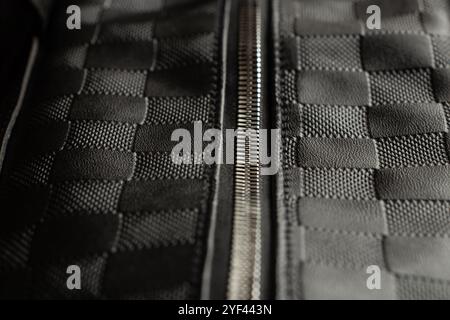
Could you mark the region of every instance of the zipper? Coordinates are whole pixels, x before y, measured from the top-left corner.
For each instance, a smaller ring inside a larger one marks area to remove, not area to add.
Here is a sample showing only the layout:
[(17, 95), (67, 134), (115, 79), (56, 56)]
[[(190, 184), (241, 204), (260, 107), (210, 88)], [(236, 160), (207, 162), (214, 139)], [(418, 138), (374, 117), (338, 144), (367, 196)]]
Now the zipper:
[(234, 205), (232, 237), (228, 290), (228, 299), (261, 299), (261, 206), (260, 195), (261, 191), (260, 170), (260, 145), (259, 130), (261, 126), (262, 91), (262, 45), (261, 6), (258, 0), (240, 0), (239, 12), (238, 57), (238, 97), (237, 120), (234, 197)]

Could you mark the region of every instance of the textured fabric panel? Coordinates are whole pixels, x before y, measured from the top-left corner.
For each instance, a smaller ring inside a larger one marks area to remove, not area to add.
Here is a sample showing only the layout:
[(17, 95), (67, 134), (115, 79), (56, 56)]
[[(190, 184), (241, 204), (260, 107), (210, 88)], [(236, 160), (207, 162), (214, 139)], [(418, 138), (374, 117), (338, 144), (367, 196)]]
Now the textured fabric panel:
[[(278, 204), (279, 232), (278, 296), (283, 298), (330, 299), (448, 299), (449, 282), (448, 233), (450, 184), (449, 165), (449, 81), (447, 43), (450, 7), (448, 1), (385, 0), (367, 1), (319, 1), (276, 1), (274, 13), (275, 22), (276, 98), (279, 126), (282, 130), (282, 153), (283, 169), (279, 176), (278, 188), (283, 197)], [(381, 30), (368, 30), (366, 26), (366, 8), (373, 4), (380, 5), (382, 14)], [(366, 268), (376, 264), (381, 270), (382, 290), (368, 290)]]
[(433, 279), (416, 277), (400, 276), (396, 280), (397, 291), (398, 297), (402, 299), (409, 300), (450, 300), (450, 282), (446, 281)]
[(369, 77), (370, 79), (372, 103), (376, 105), (399, 103), (429, 102), (434, 101), (431, 78), (431, 71), (428, 69), (414, 69), (410, 70), (400, 71), (392, 70), (385, 72), (380, 72), (370, 73)]
[[(214, 169), (200, 164), (176, 164), (171, 159), (171, 132), (178, 128), (192, 128), (194, 121), (216, 123), (220, 103), (218, 84), (221, 65), (219, 56), (222, 8), (219, 1), (193, 1), (186, 6), (172, 1), (121, 0), (56, 1), (42, 47), (43, 62), (38, 66), (38, 88), (30, 93), (13, 134), (17, 137), (8, 149), (6, 166), (1, 173), (0, 198), (4, 204), (0, 216), (0, 296), (42, 299), (100, 299), (109, 298), (132, 299), (175, 299), (199, 298), (206, 235), (212, 191), (210, 183)], [(66, 27), (67, 5), (78, 4), (82, 12), (82, 29), (69, 31)], [(67, 290), (68, 265), (78, 265), (81, 270), (82, 290)]]
[(445, 165), (448, 161), (444, 138), (444, 135), (440, 133), (438, 134), (431, 133), (429, 134), (404, 136), (385, 138), (377, 140), (377, 148), (381, 167), (402, 167), (428, 165)]
[(123, 182), (107, 181), (68, 181), (53, 185), (52, 196), (48, 210), (49, 214), (55, 214), (53, 215), (63, 214), (67, 212), (85, 211), (92, 212), (104, 212), (115, 211), (117, 206)]
[(82, 93), (91, 94), (120, 95), (131, 96), (143, 96), (146, 77), (146, 71), (123, 71), (101, 70), (93, 70), (88, 72), (85, 85)]
[[(173, 161), (170, 153), (144, 153), (138, 152), (136, 160), (136, 166), (134, 174), (135, 179), (151, 180), (162, 179), (198, 179), (203, 177), (205, 172), (205, 167), (201, 164), (197, 164), (191, 165), (179, 163), (178, 164)], [(194, 155), (191, 159), (196, 163)]]
[(125, 215), (123, 218), (123, 228), (117, 246), (118, 250), (129, 250), (155, 247), (168, 246), (195, 242), (195, 232), (198, 213), (194, 210), (189, 211), (161, 212), (156, 213), (132, 215)]
[(286, 118), (294, 119), (295, 116), (298, 121), (286, 121), (284, 124), (291, 133), (295, 135), (301, 135), (307, 137), (349, 138), (362, 137), (369, 137), (367, 125), (366, 113), (364, 107), (354, 107), (327, 105), (292, 105), (287, 112)]
[(18, 163), (16, 170), (12, 171), (11, 178), (17, 186), (25, 187), (35, 184), (46, 184), (49, 179), (55, 154), (51, 153), (46, 155), (36, 157), (24, 163)]
[(0, 239), (0, 247), (2, 251), (2, 255), (0, 261), (1, 271), (6, 271), (9, 269), (16, 269), (25, 268), (30, 254), (32, 237), (33, 237), (33, 229), (29, 229), (21, 232), (16, 232), (8, 234)]
[(440, 102), (446, 102), (450, 100), (450, 68), (441, 68), (443, 69), (439, 69), (433, 70), (432, 77), (433, 82), (434, 86), (434, 92), (436, 100)]
[(149, 106), (147, 116), (145, 120), (145, 124), (162, 124), (185, 123), (189, 123), (197, 121), (207, 122), (209, 110), (211, 102), (211, 98), (207, 96), (203, 97), (153, 97), (148, 99)]
[(31, 128), (38, 127), (44, 127), (58, 121), (63, 121), (67, 120), (69, 112), (73, 97), (71, 96), (64, 96), (52, 99), (51, 99), (38, 105), (31, 111), (30, 111), (32, 119), (29, 124)]
[(330, 168), (306, 168), (304, 171), (304, 183), (305, 195), (315, 197), (334, 198), (357, 199), (371, 199), (375, 197), (375, 192), (373, 186), (373, 171), (369, 169), (365, 170), (349, 168), (342, 169)]
[(362, 70), (359, 49), (360, 45), (360, 41), (359, 37), (347, 36), (349, 37), (302, 37), (298, 39), (298, 64), (300, 69), (331, 69), (354, 70)]
[(119, 150), (127, 150), (131, 149), (134, 134), (136, 127), (130, 124), (120, 124), (113, 122), (86, 121), (82, 122), (74, 122), (71, 122), (71, 124), (68, 137), (65, 145), (65, 149), (76, 149), (87, 148)]
[(446, 237), (450, 234), (450, 220), (449, 218), (450, 202), (446, 201), (422, 200), (392, 200), (385, 202), (386, 213), (386, 217), (390, 234), (396, 235), (426, 237), (435, 237), (439, 236)]
[(450, 51), (450, 37), (444, 36), (435, 36), (433, 37), (432, 38), (433, 46), (433, 50), (435, 54), (435, 56), (436, 66), (441, 68), (442, 67), (446, 67), (450, 65), (450, 58), (447, 53), (448, 52)]

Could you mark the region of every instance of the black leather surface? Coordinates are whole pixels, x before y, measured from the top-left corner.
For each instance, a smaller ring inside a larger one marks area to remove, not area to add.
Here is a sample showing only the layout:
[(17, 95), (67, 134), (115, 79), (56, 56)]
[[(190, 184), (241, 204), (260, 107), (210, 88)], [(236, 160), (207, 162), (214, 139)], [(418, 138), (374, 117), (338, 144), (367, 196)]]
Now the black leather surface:
[[(392, 1), (298, 0), (294, 1), (276, 1), (274, 5), (275, 79), (278, 125), (282, 132), (282, 157), (283, 169), (278, 178), (278, 220), (277, 293), (279, 298), (298, 299), (450, 299), (450, 256), (448, 236), (450, 231), (450, 203), (449, 94), (449, 62), (448, 57), (450, 6), (449, 1)], [(381, 8), (381, 30), (371, 30), (366, 27), (367, 7), (374, 4)], [(375, 265), (381, 269), (381, 289), (369, 290), (366, 285), (368, 267)]]
[[(173, 130), (187, 127), (192, 131), (194, 121), (203, 121), (204, 129), (219, 123), (221, 102), (219, 92), (221, 66), (220, 49), (223, 3), (218, 1), (165, 1), (87, 0), (77, 2), (82, 11), (82, 29), (69, 31), (65, 26), (66, 7), (73, 2), (57, 1), (53, 6), (47, 31), (41, 38), (41, 57), (35, 68), (38, 86), (31, 87), (10, 141), (0, 181), (0, 229), (0, 296), (7, 298), (97, 298), (178, 299), (199, 298), (212, 203), (215, 173), (214, 167), (201, 164), (174, 164), (169, 156), (175, 143), (170, 140)], [(68, 265), (79, 265), (82, 271), (83, 290), (68, 290), (66, 286), (66, 270)]]
[[(37, 21), (18, 36), (18, 53), (29, 47), (30, 35), (39, 35), (41, 48), (26, 98), (10, 139), (0, 175), (0, 298), (124, 299), (226, 298), (233, 212), (233, 167), (198, 164), (174, 164), (170, 156), (172, 131), (183, 127), (192, 133), (194, 121), (203, 121), (203, 128), (233, 128), (236, 124), (237, 85), (238, 1), (182, 0), (78, 0), (82, 10), (82, 30), (70, 31), (65, 26), (67, 1), (35, 0), (26, 12)], [(262, 296), (292, 299), (450, 299), (450, 4), (448, 0), (274, 0), (263, 2), (272, 8), (272, 17), (263, 16), (263, 128), (275, 123), (281, 131), (281, 167), (277, 177), (262, 177)], [(0, 137), (9, 123), (20, 76), (8, 83), (9, 77), (2, 78), (2, 87), (12, 88), (7, 107), (0, 110)], [(73, 264), (81, 266), (83, 291), (66, 290), (66, 267)], [(24, 56), (13, 59), (16, 51), (6, 50), (0, 77), (23, 69)], [(367, 5), (379, 5), (382, 12), (382, 30), (369, 30), (365, 24)], [(381, 269), (381, 290), (367, 290), (367, 267), (375, 265)]]

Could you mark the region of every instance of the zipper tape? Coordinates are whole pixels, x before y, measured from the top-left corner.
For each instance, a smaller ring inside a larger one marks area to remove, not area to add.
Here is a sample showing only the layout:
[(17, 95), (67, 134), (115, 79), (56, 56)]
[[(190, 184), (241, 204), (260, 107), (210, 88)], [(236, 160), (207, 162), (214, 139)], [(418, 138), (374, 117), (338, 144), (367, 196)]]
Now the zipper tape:
[(238, 106), (236, 148), (233, 227), (232, 236), (231, 261), (228, 288), (228, 299), (260, 299), (261, 293), (261, 213), (260, 190), (261, 186), (260, 175), (260, 144), (259, 131), (261, 124), (262, 90), (262, 50), (261, 7), (258, 0), (241, 0), (239, 10), (238, 61)]

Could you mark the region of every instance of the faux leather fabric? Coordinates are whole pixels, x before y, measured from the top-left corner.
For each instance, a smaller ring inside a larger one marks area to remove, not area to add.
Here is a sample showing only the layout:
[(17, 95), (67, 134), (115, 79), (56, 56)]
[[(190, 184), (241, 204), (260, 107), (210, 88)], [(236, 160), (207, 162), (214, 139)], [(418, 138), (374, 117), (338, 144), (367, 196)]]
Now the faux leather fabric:
[[(48, 28), (41, 41), (43, 60), (38, 63), (38, 86), (32, 90), (14, 129), (14, 141), (10, 143), (0, 185), (1, 210), (0, 220), (0, 296), (8, 298), (63, 298), (180, 299), (199, 298), (213, 187), (214, 167), (201, 164), (173, 164), (170, 153), (175, 143), (170, 138), (174, 129), (192, 126), (194, 121), (203, 121), (205, 128), (218, 121), (219, 106), (218, 85), (220, 69), (220, 38), (222, 15), (222, 3), (215, 1), (164, 1), (94, 0), (78, 1), (82, 15), (81, 30), (67, 30), (66, 25), (66, 9), (73, 1), (54, 1)], [(68, 290), (66, 286), (68, 265), (77, 265), (81, 268), (82, 290)]]
[[(449, 84), (449, 58), (450, 29), (442, 27), (450, 22), (450, 3), (446, 1), (394, 1), (298, 0), (294, 1), (277, 1), (274, 5), (276, 76), (276, 106), (282, 131), (282, 170), (278, 180), (279, 201), (278, 205), (279, 229), (277, 294), (279, 298), (298, 299), (450, 299), (450, 254), (448, 237), (450, 233), (450, 157), (449, 141), (450, 108), (448, 92)], [(381, 30), (369, 30), (365, 23), (367, 6), (373, 4), (381, 7)], [(380, 268), (381, 287), (370, 291), (366, 284), (370, 265)]]
[[(0, 298), (67, 299), (189, 299), (226, 297), (233, 214), (233, 167), (173, 163), (171, 133), (181, 127), (192, 133), (195, 121), (202, 121), (204, 130), (234, 128), (237, 122), (238, 81), (237, 54), (239, 20), (237, 0), (55, 0), (34, 0), (27, 3), (27, 15), (35, 20), (18, 38), (21, 46), (7, 52), (0, 75), (14, 96), (22, 73), (18, 72), (8, 85), (10, 70), (23, 72), (23, 64), (7, 63), (29, 46), (30, 36), (38, 34), (40, 42), (39, 58), (22, 107), (8, 142), (0, 174)], [(281, 165), (277, 178), (262, 177), (262, 296), (289, 299), (450, 299), (450, 1), (442, 0), (266, 0), (263, 5), (272, 16), (263, 16), (263, 127), (273, 123), (281, 130)], [(82, 30), (66, 29), (66, 6), (77, 3), (82, 9)], [(81, 267), (82, 290), (67, 290), (67, 269), (71, 264)], [(381, 7), (381, 31), (366, 28), (368, 4)], [(9, 105), (0, 110), (0, 138), (10, 122), (14, 99), (7, 95)], [(369, 290), (366, 283), (373, 266), (380, 268), (380, 289)]]

